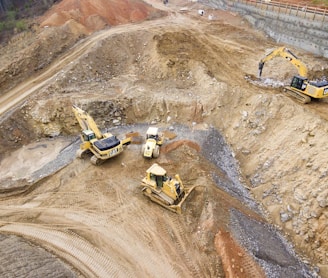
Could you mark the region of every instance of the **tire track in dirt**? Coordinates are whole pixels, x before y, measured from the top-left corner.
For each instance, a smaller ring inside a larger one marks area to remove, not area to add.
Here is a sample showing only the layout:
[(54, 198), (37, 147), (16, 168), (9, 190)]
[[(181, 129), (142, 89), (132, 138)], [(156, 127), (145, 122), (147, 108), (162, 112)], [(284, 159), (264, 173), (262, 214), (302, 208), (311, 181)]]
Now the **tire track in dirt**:
[[(150, 227), (155, 227), (153, 220), (157, 218), (150, 215), (151, 213), (145, 214), (144, 208), (136, 205), (135, 203), (130, 201), (130, 203), (117, 207), (115, 203), (107, 203), (109, 211), (104, 215), (99, 215), (80, 213), (67, 213), (65, 216), (71, 220), (80, 223), (88, 228), (92, 227), (92, 234), (103, 233), (104, 229), (110, 230), (110, 233), (106, 233), (107, 249), (119, 254), (120, 260), (126, 259), (134, 264), (134, 267), (140, 267), (143, 271), (143, 277), (152, 277), (156, 274), (157, 277), (185, 277), (186, 268), (175, 269), (173, 265), (158, 259), (160, 253), (164, 256), (168, 254), (162, 251), (163, 247), (161, 243), (163, 239), (159, 241), (157, 232)], [(125, 246), (131, 246), (133, 243), (133, 250)], [(127, 213), (133, 217), (127, 217)], [(145, 225), (147, 228), (147, 232), (145, 232)], [(140, 227), (139, 223), (144, 223)], [(125, 233), (125, 237), (121, 236)]]
[(171, 244), (176, 247), (176, 249), (180, 256), (180, 260), (185, 263), (187, 267), (190, 271), (191, 277), (203, 277), (203, 274), (199, 266), (195, 264), (194, 260), (192, 259), (192, 255), (187, 248), (185, 244), (189, 244), (189, 238), (185, 234), (185, 230), (180, 222), (179, 215), (173, 215), (169, 218), (173, 223), (167, 223), (167, 221), (157, 221), (161, 231), (166, 233), (171, 240)]
[[(155, 219), (153, 215), (140, 213), (136, 221), (143, 223), (148, 227), (153, 227), (150, 229), (145, 230), (140, 228), (139, 232), (144, 241), (148, 243), (149, 248), (154, 252), (158, 252), (158, 250), (164, 250), (163, 246), (167, 247), (172, 245), (166, 242), (170, 241), (171, 237), (169, 238), (161, 236), (160, 241), (157, 237), (158, 234), (162, 234), (166, 231), (162, 229), (167, 226), (167, 224), (162, 217), (158, 217), (155, 225), (154, 220)], [(189, 277), (186, 271), (186, 267), (183, 266), (184, 260), (179, 256), (175, 261), (174, 257), (176, 257), (176, 252), (167, 252), (171, 258), (171, 262), (168, 267), (166, 273), (167, 277)], [(155, 207), (151, 214), (157, 215), (157, 211), (163, 209), (160, 207)], [(152, 202), (150, 205), (154, 205)], [(160, 231), (158, 230), (160, 227)]]
[(126, 268), (118, 263), (119, 262), (113, 260), (100, 250), (92, 245), (81, 237), (72, 232), (66, 232), (24, 225), (11, 224), (0, 227), (1, 232), (13, 233), (22, 236), (38, 241), (59, 255), (80, 271), (82, 273), (88, 277), (133, 277), (133, 274), (128, 272)]

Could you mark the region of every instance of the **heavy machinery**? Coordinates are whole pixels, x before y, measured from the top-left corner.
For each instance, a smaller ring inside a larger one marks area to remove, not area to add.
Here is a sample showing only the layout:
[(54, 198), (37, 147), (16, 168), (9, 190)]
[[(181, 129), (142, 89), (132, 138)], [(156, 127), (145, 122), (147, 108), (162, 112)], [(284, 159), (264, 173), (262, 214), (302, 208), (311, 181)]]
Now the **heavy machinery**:
[(302, 103), (309, 103), (312, 98), (318, 99), (328, 97), (328, 81), (309, 81), (307, 77), (307, 69), (306, 65), (291, 52), (288, 48), (284, 47), (280, 47), (272, 51), (261, 60), (258, 67), (259, 71), (259, 77), (261, 77), (263, 68), (265, 63), (266, 62), (276, 57), (280, 57), (284, 58), (295, 66), (298, 70), (298, 75), (294, 76), (289, 86), (285, 86), (284, 91), (295, 98)]
[(127, 138), (123, 140), (119, 140), (117, 137), (110, 133), (101, 133), (95, 122), (91, 116), (80, 108), (74, 105), (72, 108), (76, 118), (80, 125), (82, 130), (81, 137), (82, 143), (80, 144), (80, 148), (77, 152), (77, 157), (81, 158), (85, 156), (85, 154), (90, 152), (93, 154), (90, 160), (93, 165), (99, 165), (108, 159), (118, 155), (124, 151), (123, 146), (127, 145), (131, 143), (131, 138)]
[(173, 178), (167, 175), (166, 170), (164, 169), (155, 162), (146, 172), (146, 177), (142, 181), (142, 190), (145, 196), (149, 197), (152, 201), (157, 203), (171, 211), (181, 214), (181, 207), (184, 202), (196, 186), (189, 188), (185, 188), (178, 174)]
[(146, 133), (146, 143), (143, 145), (142, 150), (143, 156), (147, 158), (157, 158), (159, 155), (160, 151), (160, 147), (163, 143), (164, 139), (163, 133), (159, 133), (159, 131), (157, 127), (149, 127)]

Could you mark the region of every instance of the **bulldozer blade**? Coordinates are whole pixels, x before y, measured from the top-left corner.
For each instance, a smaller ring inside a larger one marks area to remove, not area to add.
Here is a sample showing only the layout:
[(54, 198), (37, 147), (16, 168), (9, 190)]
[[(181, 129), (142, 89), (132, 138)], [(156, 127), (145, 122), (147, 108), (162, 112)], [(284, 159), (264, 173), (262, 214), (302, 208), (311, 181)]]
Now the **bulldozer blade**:
[(191, 193), (197, 186), (196, 184), (195, 186), (193, 186), (189, 188), (185, 188), (185, 194), (184, 196), (180, 201), (178, 205), (173, 205), (176, 206), (176, 210), (178, 214), (181, 214), (182, 210), (182, 208), (181, 208), (183, 204)]

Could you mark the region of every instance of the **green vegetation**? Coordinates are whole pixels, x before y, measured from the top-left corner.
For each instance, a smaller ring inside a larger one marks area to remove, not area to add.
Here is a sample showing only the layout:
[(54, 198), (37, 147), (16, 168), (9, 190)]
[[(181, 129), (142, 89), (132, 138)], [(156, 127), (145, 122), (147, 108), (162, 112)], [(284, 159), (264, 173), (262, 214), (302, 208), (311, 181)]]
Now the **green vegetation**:
[(27, 26), (24, 20), (18, 20), (20, 21), (16, 21), (16, 26), (15, 24), (16, 29), (20, 32), (27, 30)]
[(328, 7), (328, 0), (312, 0), (312, 3), (316, 5), (320, 5), (323, 6)]
[(5, 15), (1, 20), (0, 25), (0, 33), (4, 31), (11, 32), (14, 30), (21, 32), (27, 29), (27, 27), (26, 22), (22, 19), (17, 19), (17, 15), (16, 11), (12, 10), (8, 11), (7, 11)]
[(18, 0), (0, 0), (0, 43), (6, 42), (16, 32), (21, 32), (28, 29), (28, 19), (32, 19), (42, 14), (52, 6), (52, 5), (59, 0)]

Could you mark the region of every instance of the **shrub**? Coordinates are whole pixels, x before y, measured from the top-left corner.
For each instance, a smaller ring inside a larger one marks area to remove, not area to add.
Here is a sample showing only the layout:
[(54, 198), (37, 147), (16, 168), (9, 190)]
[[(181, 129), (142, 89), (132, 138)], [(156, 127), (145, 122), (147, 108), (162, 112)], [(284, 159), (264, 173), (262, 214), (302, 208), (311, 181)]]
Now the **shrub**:
[(16, 26), (15, 26), (18, 31), (20, 32), (26, 30), (27, 30), (27, 28), (26, 23), (22, 20), (20, 20), (16, 22)]
[(312, 3), (316, 5), (321, 5), (327, 7), (328, 7), (328, 0), (312, 0)]
[(0, 34), (4, 29), (5, 31), (5, 23), (4, 22), (0, 22)]

